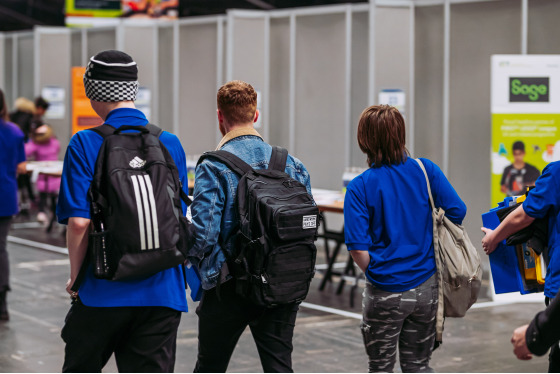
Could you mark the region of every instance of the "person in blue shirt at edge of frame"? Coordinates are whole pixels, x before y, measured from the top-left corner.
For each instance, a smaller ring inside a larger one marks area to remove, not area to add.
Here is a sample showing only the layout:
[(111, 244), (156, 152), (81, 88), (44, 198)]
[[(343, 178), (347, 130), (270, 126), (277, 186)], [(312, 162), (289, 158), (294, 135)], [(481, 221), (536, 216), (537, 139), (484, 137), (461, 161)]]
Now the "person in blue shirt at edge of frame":
[[(490, 254), (495, 250), (499, 243), (511, 235), (528, 226), (536, 219), (548, 217), (548, 255), (549, 261), (545, 278), (544, 293), (546, 306), (556, 296), (560, 288), (560, 255), (556, 252), (560, 246), (560, 195), (558, 187), (560, 183), (560, 161), (548, 163), (541, 175), (535, 182), (535, 187), (529, 192), (525, 201), (504, 219), (496, 229), (481, 228), (485, 235), (482, 240), (482, 245), (485, 253)], [(534, 339), (533, 334), (537, 332), (540, 325), (531, 324), (531, 330), (527, 324), (516, 330), (512, 338), (512, 342), (516, 348), (516, 356), (521, 359), (531, 359), (531, 353), (530, 349)], [(560, 372), (560, 351), (559, 342), (555, 341), (551, 348), (549, 356), (549, 372)], [(534, 353), (544, 354), (541, 349), (533, 349)]]
[(24, 142), (25, 136), (22, 130), (15, 124), (8, 121), (8, 110), (4, 94), (0, 89), (0, 196), (6, 197), (0, 205), (0, 321), (9, 321), (9, 314), (7, 306), (7, 294), (10, 290), (9, 273), (9, 259), (7, 249), (7, 238), (13, 216), (19, 212), (18, 201), (18, 192), (17, 175), (26, 173), (26, 157), (24, 149)]
[[(91, 264), (87, 269), (77, 295), (71, 289), (86, 255), (90, 225), (90, 201), (87, 193), (91, 183), (98, 153), (103, 141), (102, 137), (93, 131), (84, 130), (77, 133), (72, 137), (66, 152), (57, 211), (59, 223), (68, 224), (67, 241), (70, 263), (70, 277), (66, 288), (74, 300), (66, 319), (61, 335), (66, 344), (63, 372), (100, 372), (114, 352), (119, 372), (172, 372), (174, 368), (177, 331), (182, 312), (187, 312), (186, 293), (182, 266), (171, 268), (142, 279), (126, 281), (112, 281), (94, 278)], [(148, 122), (144, 114), (135, 108), (134, 102), (138, 89), (138, 67), (131, 57), (123, 52), (110, 50), (101, 52), (90, 59), (84, 78), (86, 93), (95, 112), (108, 124), (116, 128), (126, 125), (145, 126)], [(176, 163), (183, 186), (187, 186), (186, 156), (179, 139), (174, 135), (164, 131), (159, 138)], [(183, 204), (183, 213), (187, 210)], [(122, 229), (126, 230), (126, 221)]]
[[(344, 205), (345, 239), (348, 250), (356, 263), (366, 275), (361, 328), (368, 357), (370, 372), (392, 372), (396, 359), (397, 345), (402, 372), (434, 372), (429, 363), (436, 336), (436, 314), (438, 302), (438, 286), (433, 244), (432, 214), (425, 176), (417, 162), (410, 157), (405, 145), (405, 122), (397, 108), (385, 105), (367, 107), (362, 113), (359, 121), (357, 135), (359, 147), (367, 156), (367, 163), (371, 167), (348, 184)], [(445, 215), (454, 223), (461, 224), (466, 214), (466, 207), (439, 167), (430, 160), (422, 158), (430, 183), (435, 205), (445, 210)]]
[[(196, 167), (193, 203), (191, 209), (194, 228), (194, 245), (189, 251), (189, 259), (199, 270), (204, 291), (196, 312), (199, 318), (199, 349), (195, 372), (225, 372), (238, 340), (245, 329), (249, 326), (259, 354), (264, 372), (292, 372), (293, 334), (299, 303), (292, 303), (270, 308), (261, 307), (235, 293), (235, 281), (229, 272), (224, 251), (231, 257), (236, 253), (237, 229), (239, 225), (238, 211), (236, 205), (236, 195), (239, 177), (224, 164), (216, 160), (206, 159)], [(257, 93), (250, 84), (240, 81), (230, 81), (218, 89), (217, 100), (219, 129), (223, 136), (217, 148), (234, 154), (255, 169), (267, 169), (273, 149), (253, 127), (259, 116), (257, 108)], [(310, 177), (304, 165), (295, 157), (288, 155), (285, 172), (303, 184), (311, 196)]]

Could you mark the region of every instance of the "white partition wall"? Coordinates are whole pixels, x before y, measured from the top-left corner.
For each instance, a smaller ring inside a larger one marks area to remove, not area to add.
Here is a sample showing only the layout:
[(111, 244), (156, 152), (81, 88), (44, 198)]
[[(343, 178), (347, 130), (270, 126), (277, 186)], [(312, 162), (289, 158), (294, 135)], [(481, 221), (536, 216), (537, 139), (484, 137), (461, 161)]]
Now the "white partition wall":
[(258, 131), (268, 140), (269, 114), (269, 108), (268, 104), (270, 99), (269, 88), (269, 73), (270, 19), (267, 12), (236, 11), (229, 11), (227, 19), (226, 74), (226, 81), (239, 80), (250, 82), (259, 95), (258, 104), (261, 114), (256, 126)]
[(82, 45), (82, 66), (86, 66), (88, 59), (103, 50), (116, 49), (116, 36), (117, 30), (112, 27), (110, 28), (104, 28), (86, 29), (82, 30), (85, 41)]
[(160, 87), (159, 76), (159, 40), (158, 27), (155, 22), (125, 22), (119, 26), (117, 38), (117, 49), (122, 50), (132, 56), (137, 63), (139, 72), (138, 77), (142, 98), (146, 100), (142, 105), (148, 120), (156, 124), (160, 124), (159, 117), (159, 91)]
[(13, 60), (12, 69), (13, 78), (12, 85), (12, 96), (14, 100), (21, 96), (33, 99), (35, 93), (34, 90), (34, 70), (38, 67), (34, 60), (35, 54), (35, 49), (33, 33), (19, 33), (17, 34), (13, 34), (13, 42), (12, 46), (13, 50), (12, 56)]
[(6, 47), (5, 49), (6, 44), (5, 39), (6, 39), (5, 35), (0, 35), (0, 85), (0, 89), (5, 90), (6, 80), (6, 57), (5, 59), (6, 53)]
[(167, 26), (162, 26), (158, 28), (158, 56), (157, 76), (159, 89), (158, 90), (158, 112), (159, 116), (157, 124), (163, 129), (170, 132), (174, 132), (174, 103), (173, 99), (174, 91), (174, 56), (175, 34), (172, 25)]
[(528, 36), (528, 54), (560, 54), (560, 22), (558, 22), (560, 14), (560, 1), (556, 0), (528, 0)]
[(72, 35), (71, 30), (64, 28), (36, 28), (34, 37), (35, 45), (35, 81), (34, 94), (30, 96), (25, 96), (32, 99), (35, 96), (43, 95), (43, 89), (49, 89), (63, 95), (63, 99), (59, 102), (53, 103), (49, 110), (55, 109), (54, 106), (57, 106), (56, 111), (58, 114), (52, 118), (47, 117), (43, 119), (53, 128), (54, 132), (61, 142), (61, 158), (64, 154), (64, 151), (70, 137), (71, 127), (71, 80), (72, 54), (71, 50), (72, 42)]
[(298, 16), (296, 26), (295, 81), (295, 147), (290, 151), (303, 161), (310, 173), (314, 185), (334, 189), (341, 189), (341, 177), (347, 164), (346, 154), (350, 146), (347, 142), (346, 97), (345, 90), (348, 82), (345, 68), (346, 54), (346, 15), (341, 13), (318, 15)]
[(182, 21), (178, 27), (178, 64), (176, 81), (179, 83), (177, 89), (178, 94), (176, 98), (178, 118), (178, 134), (188, 155), (196, 155), (215, 148), (220, 137), (217, 123), (216, 108), (216, 97), (217, 87), (223, 83), (223, 17), (212, 17), (196, 22)]

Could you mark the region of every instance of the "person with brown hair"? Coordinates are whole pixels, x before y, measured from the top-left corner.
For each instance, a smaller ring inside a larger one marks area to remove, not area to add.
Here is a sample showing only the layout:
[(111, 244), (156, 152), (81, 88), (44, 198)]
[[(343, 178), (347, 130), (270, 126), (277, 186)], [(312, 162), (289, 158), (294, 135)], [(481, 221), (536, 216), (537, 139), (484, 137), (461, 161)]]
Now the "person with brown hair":
[(7, 237), (11, 222), (13, 216), (18, 213), (17, 178), (17, 172), (25, 172), (24, 135), (20, 128), (14, 124), (8, 121), (8, 111), (3, 92), (0, 89), (0, 182), (0, 196), (3, 196), (3, 201), (0, 205), (0, 321), (7, 321), (9, 317), (7, 306), (7, 292), (10, 291), (9, 274), (9, 260), (7, 250)]
[[(237, 254), (238, 244), (241, 239), (238, 234), (239, 220), (236, 199), (239, 177), (222, 162), (212, 159), (205, 159), (196, 168), (193, 204), (191, 208), (194, 231), (194, 245), (189, 252), (189, 259), (199, 270), (204, 291), (197, 312), (199, 319), (199, 349), (195, 372), (225, 372), (238, 340), (245, 329), (249, 326), (257, 347), (264, 372), (292, 372), (292, 340), (298, 306), (296, 302), (269, 308), (256, 305), (250, 299), (236, 294), (237, 280), (232, 277), (226, 260)], [(270, 162), (272, 148), (253, 127), (259, 116), (257, 108), (257, 93), (250, 84), (240, 81), (231, 81), (220, 87), (217, 96), (217, 114), (220, 131), (224, 137), (216, 148), (232, 153), (255, 169), (267, 169)], [(303, 184), (311, 196), (310, 176), (301, 161), (288, 154), (284, 172)]]
[[(397, 345), (402, 372), (432, 372), (429, 363), (435, 339), (438, 298), (438, 287), (433, 242), (432, 214), (425, 176), (418, 163), (411, 157), (405, 146), (405, 122), (397, 108), (386, 105), (368, 107), (362, 112), (357, 131), (358, 145), (367, 156), (368, 169), (349, 183), (344, 204), (345, 238), (347, 247), (356, 263), (366, 274), (361, 328), (368, 358), (370, 372), (392, 372), (396, 359)], [(421, 158), (430, 182), (435, 205), (445, 210), (445, 215), (455, 223), (460, 224), (466, 215), (466, 207), (439, 167), (430, 160)]]

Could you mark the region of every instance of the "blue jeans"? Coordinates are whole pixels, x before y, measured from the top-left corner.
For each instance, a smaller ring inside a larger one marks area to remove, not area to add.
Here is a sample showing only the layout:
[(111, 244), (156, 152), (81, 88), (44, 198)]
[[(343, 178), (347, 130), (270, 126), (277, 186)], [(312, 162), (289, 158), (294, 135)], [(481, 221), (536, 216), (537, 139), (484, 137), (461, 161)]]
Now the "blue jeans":
[(369, 372), (392, 372), (396, 361), (397, 345), (399, 350), (400, 365), (403, 372), (434, 372), (429, 363), (435, 338), (436, 316), (438, 300), (438, 292), (437, 277), (435, 274), (420, 286), (404, 292), (396, 293), (383, 291), (367, 281), (363, 296), (363, 318), (361, 326), (364, 342), (369, 361)]

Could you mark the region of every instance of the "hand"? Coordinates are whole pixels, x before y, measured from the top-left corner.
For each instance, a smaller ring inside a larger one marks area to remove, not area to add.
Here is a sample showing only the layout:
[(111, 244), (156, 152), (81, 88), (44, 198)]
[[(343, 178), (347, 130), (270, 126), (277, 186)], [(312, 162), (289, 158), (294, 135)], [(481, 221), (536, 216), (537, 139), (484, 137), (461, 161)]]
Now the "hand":
[(532, 359), (532, 355), (527, 346), (526, 339), (526, 331), (529, 325), (525, 325), (515, 329), (512, 336), (511, 341), (514, 347), (513, 351), (517, 358), (521, 360), (528, 360)]
[(495, 243), (494, 236), (494, 230), (483, 227), (481, 229), (485, 234), (485, 235), (482, 239), (482, 245), (484, 252), (488, 255), (493, 252), (496, 248), (498, 243)]
[(74, 282), (72, 279), (68, 279), (68, 280), (66, 283), (66, 290), (70, 295), (72, 299), (73, 299), (77, 298), (78, 294), (79, 293), (72, 290), (71, 289), (72, 285), (73, 287)]

